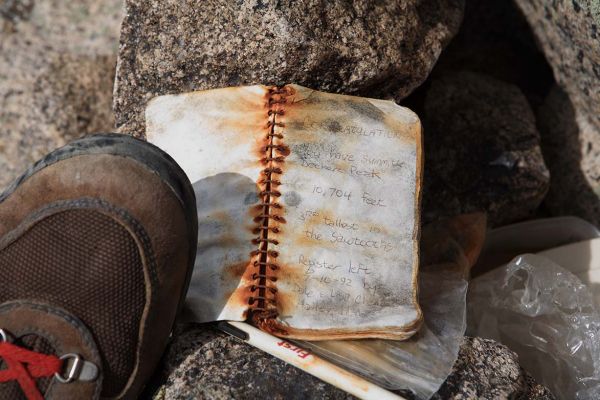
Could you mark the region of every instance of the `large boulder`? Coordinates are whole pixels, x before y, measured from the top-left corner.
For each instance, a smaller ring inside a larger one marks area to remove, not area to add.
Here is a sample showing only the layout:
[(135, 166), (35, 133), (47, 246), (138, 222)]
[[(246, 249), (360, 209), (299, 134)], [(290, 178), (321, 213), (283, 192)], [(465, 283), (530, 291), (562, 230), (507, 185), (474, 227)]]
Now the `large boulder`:
[(554, 82), (552, 71), (545, 59), (542, 51), (538, 48), (531, 28), (514, 1), (469, 0), (466, 4), (463, 22), (458, 33), (441, 55), (432, 73), (433, 76), (454, 71), (467, 70), (481, 73), (518, 86), (534, 109), (541, 103)]
[(423, 202), (424, 221), (434, 220), (442, 216), (450, 216), (477, 211), (488, 212), (490, 225), (496, 226), (516, 221), (533, 215), (543, 199), (548, 189), (550, 176), (543, 159), (534, 114), (525, 97), (517, 86), (477, 73), (460, 71), (450, 73), (433, 79), (425, 94), (424, 105), (421, 114), (424, 126), (425, 148), (426, 155)]
[(600, 151), (600, 2), (596, 0), (555, 0), (550, 2), (545, 0), (515, 0), (529, 22), (546, 57), (553, 70), (557, 82), (567, 93), (577, 113), (583, 118), (587, 119), (599, 134), (596, 140), (594, 151), (598, 155)]
[(402, 99), (425, 80), (441, 52), (460, 25), (464, 0), (360, 0), (349, 2), (345, 0), (328, 1), (312, 0), (300, 2), (291, 0), (243, 0), (236, 2), (221, 0), (203, 1), (201, 5), (195, 0), (127, 0), (125, 18), (122, 27), (114, 107), (117, 125), (120, 131), (140, 136), (144, 134), (143, 113), (148, 100), (158, 95), (238, 85), (295, 83), (319, 90), (375, 97)]
[(114, 125), (111, 108), (113, 79), (118, 41), (118, 32), (122, 8), (121, 0), (0, 0), (0, 170), (0, 190), (32, 163), (53, 149), (76, 137), (97, 131), (111, 131)]
[(600, 226), (600, 147), (600, 2), (596, 0), (558, 0), (550, 2), (541, 0), (515, 0), (530, 24), (539, 44), (552, 68), (559, 88), (554, 88), (538, 111), (538, 124), (542, 138), (545, 156), (553, 177), (550, 190), (545, 204), (552, 215), (574, 214)]
[(568, 95), (560, 87), (555, 87), (546, 98), (543, 104), (538, 110), (538, 124), (542, 138), (542, 146), (546, 162), (550, 170), (552, 178), (549, 192), (544, 201), (545, 208), (553, 215), (576, 215), (600, 227), (600, 159), (598, 152), (600, 136), (587, 118), (577, 113)]

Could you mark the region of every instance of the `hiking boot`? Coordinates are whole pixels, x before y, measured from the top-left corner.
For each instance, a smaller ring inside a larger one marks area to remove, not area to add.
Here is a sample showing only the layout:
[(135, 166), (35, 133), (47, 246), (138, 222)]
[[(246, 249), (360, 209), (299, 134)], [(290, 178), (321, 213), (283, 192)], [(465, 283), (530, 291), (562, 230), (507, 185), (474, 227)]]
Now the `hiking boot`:
[(195, 197), (189, 180), (173, 159), (152, 144), (124, 135), (99, 135), (81, 139), (53, 152), (35, 164), (0, 197), (0, 400), (35, 399), (136, 399), (153, 372), (166, 346), (175, 318), (187, 291), (196, 252), (197, 224)]

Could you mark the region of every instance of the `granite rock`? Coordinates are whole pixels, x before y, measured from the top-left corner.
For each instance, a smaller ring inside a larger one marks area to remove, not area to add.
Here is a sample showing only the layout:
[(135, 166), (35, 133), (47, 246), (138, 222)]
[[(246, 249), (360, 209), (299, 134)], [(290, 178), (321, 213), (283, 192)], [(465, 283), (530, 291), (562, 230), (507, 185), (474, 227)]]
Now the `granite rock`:
[[(540, 46), (553, 70), (556, 80), (569, 96), (574, 108), (581, 119), (587, 119), (596, 132), (600, 131), (600, 0), (557, 0), (550, 2), (543, 0), (515, 0), (529, 22)], [(600, 136), (596, 136), (596, 143), (600, 142)]]
[(157, 95), (238, 85), (295, 83), (319, 90), (375, 97), (402, 99), (424, 81), (444, 47), (458, 29), (461, 20), (464, 0), (361, 0), (350, 2), (343, 0), (325, 2), (318, 0), (299, 2), (288, 0), (242, 0), (235, 2), (220, 0), (203, 1), (201, 8), (194, 0), (127, 0), (125, 18), (122, 26), (114, 105), (117, 125), (120, 131), (140, 136), (144, 133), (143, 111), (148, 101)]
[(548, 96), (538, 112), (538, 123), (544, 146), (544, 154), (553, 175), (549, 194), (545, 204), (550, 214), (555, 215), (574, 214), (599, 225), (600, 219), (600, 121), (600, 0), (560, 0), (549, 2), (541, 0), (516, 0), (518, 5), (529, 23), (553, 71), (558, 85), (562, 90), (555, 88)]
[(548, 189), (550, 176), (543, 159), (534, 115), (526, 99), (518, 87), (479, 73), (460, 71), (434, 78), (426, 92), (423, 109), (420, 113), (424, 127), (425, 157), (425, 169), (423, 203), (423, 218), (425, 222), (444, 216), (449, 216), (478, 211), (488, 212), (490, 226), (498, 226), (531, 216), (542, 201)]
[[(164, 358), (163, 366), (156, 379), (156, 385), (148, 390), (147, 397), (157, 400), (198, 399), (202, 398), (223, 399), (265, 398), (282, 399), (303, 399), (308, 398), (331, 399), (354, 399), (354, 397), (239, 340), (221, 333), (213, 328), (201, 325), (180, 325)], [(465, 337), (456, 363), (451, 374), (433, 399), (486, 399), (509, 398), (549, 400), (554, 399), (548, 389), (538, 384), (519, 366), (517, 355), (504, 346), (492, 340)], [(413, 398), (409, 393), (402, 393), (408, 399)]]
[(502, 399), (539, 400), (551, 400), (556, 399), (546, 387), (539, 384), (525, 371), (519, 365), (517, 355), (505, 346), (492, 340), (473, 337), (465, 337), (456, 363), (451, 374), (432, 400)]
[(554, 83), (552, 71), (545, 59), (543, 53), (537, 46), (534, 35), (527, 21), (513, 1), (470, 0), (466, 2), (463, 22), (458, 33), (443, 52), (432, 72), (432, 76), (466, 69), (488, 75), (492, 77), (518, 86), (534, 108), (539, 106)]
[(161, 372), (163, 384), (157, 388), (150, 390), (149, 396), (154, 400), (215, 399), (243, 399), (258, 398), (281, 399), (354, 399), (354, 397), (237, 339), (206, 326), (179, 327), (174, 341), (168, 350), (164, 360), (164, 366)]
[(600, 0), (560, 0), (549, 2), (538, 0), (517, 0), (516, 2), (529, 22), (540, 46), (553, 70), (558, 85), (562, 90), (554, 88), (538, 111), (538, 124), (542, 137), (544, 154), (552, 174), (552, 181), (548, 197), (544, 203), (550, 215), (570, 214), (579, 216), (599, 225), (600, 219), (600, 154)]
[(545, 210), (551, 215), (576, 215), (600, 227), (600, 134), (587, 118), (577, 113), (568, 95), (560, 87), (555, 87), (550, 93), (537, 113), (538, 125), (541, 133), (544, 156), (552, 177), (550, 188), (544, 203)]
[(119, 24), (122, 17), (122, 5), (120, 0), (0, 0), (0, 168), (3, 172), (0, 176), (0, 188), (4, 187), (30, 164), (55, 148), (76, 137), (98, 131), (110, 131), (115, 126), (111, 108), (113, 80), (117, 54)]

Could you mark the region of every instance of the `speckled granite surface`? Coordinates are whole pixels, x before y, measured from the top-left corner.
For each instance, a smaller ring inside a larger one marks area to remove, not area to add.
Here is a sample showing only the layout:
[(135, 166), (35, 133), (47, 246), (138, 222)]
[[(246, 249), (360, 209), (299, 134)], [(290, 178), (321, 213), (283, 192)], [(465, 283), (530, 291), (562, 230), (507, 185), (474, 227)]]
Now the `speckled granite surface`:
[(551, 93), (538, 113), (538, 120), (547, 144), (549, 164), (557, 179), (553, 181), (547, 203), (549, 211), (554, 214), (562, 213), (575, 214), (600, 226), (600, 0), (558, 0), (550, 2), (542, 0), (516, 0), (519, 6), (532, 28), (548, 62), (551, 66), (558, 85), (564, 94)]
[[(277, 399), (353, 399), (355, 398), (247, 344), (205, 325), (186, 325), (178, 328), (174, 341), (166, 353), (163, 366), (156, 378), (156, 385), (147, 391), (146, 397), (155, 400), (272, 398)], [(452, 373), (433, 399), (438, 400), (448, 399), (459, 400), (473, 399), (490, 400), (494, 399), (553, 400), (553, 395), (543, 386), (538, 384), (519, 366), (517, 355), (504, 346), (492, 340), (465, 337), (459, 356)], [(402, 393), (408, 400), (413, 398), (410, 394)]]
[(188, 326), (180, 329), (176, 339), (166, 355), (164, 367), (161, 371), (161, 378), (167, 381), (148, 396), (155, 400), (214, 399), (241, 399), (264, 398), (287, 400), (302, 399), (325, 399), (338, 400), (355, 398), (346, 393), (239, 340), (214, 329)]
[(379, 1), (361, 0), (351, 1), (339, 0), (324, 2), (317, 0), (303, 1), (242, 0), (237, 2), (222, 0), (203, 1), (200, 8), (195, 0), (127, 0), (126, 13), (122, 28), (115, 96), (115, 117), (120, 131), (142, 136), (144, 132), (143, 111), (148, 100), (157, 95), (230, 86), (294, 83), (318, 90), (375, 97), (402, 98), (424, 81), (442, 50), (456, 32), (461, 22), (464, 0), (387, 0)]
[(556, 399), (547, 388), (535, 382), (532, 377), (519, 366), (517, 355), (506, 347), (492, 340), (477, 338), (465, 337), (456, 363), (450, 376), (431, 400), (439, 400), (448, 399), (457, 400), (478, 399), (485, 400), (489, 399), (550, 400)]
[[(527, 19), (553, 71), (558, 84), (567, 92), (575, 109), (595, 127), (596, 131), (600, 136), (600, 0), (556, 0), (549, 2), (542, 0), (515, 0), (517, 4)], [(595, 149), (596, 158), (600, 152), (600, 144), (596, 138)]]
[(114, 125), (111, 109), (113, 80), (120, 22), (122, 17), (122, 0), (0, 0), (0, 170), (0, 188), (4, 187), (30, 164), (43, 156), (49, 151), (71, 139), (91, 132), (112, 130)]

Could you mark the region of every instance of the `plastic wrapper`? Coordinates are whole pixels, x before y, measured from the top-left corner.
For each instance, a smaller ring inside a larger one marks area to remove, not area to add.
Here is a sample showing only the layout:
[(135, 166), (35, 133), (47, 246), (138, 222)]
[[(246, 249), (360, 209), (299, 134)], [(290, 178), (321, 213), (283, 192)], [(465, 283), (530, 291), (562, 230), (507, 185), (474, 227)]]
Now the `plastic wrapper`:
[(506, 345), (518, 354), (520, 364), (540, 382), (548, 387), (559, 399), (600, 399), (600, 316), (589, 289), (572, 273), (543, 257), (525, 254), (516, 258), (507, 265), (494, 270), (472, 281), (468, 299), (468, 334), (496, 340)]
[(451, 371), (456, 360), (466, 327), (466, 299), (468, 271), (475, 261), (483, 243), (485, 232), (485, 217), (480, 214), (457, 217), (425, 228), (421, 243), (422, 260), (419, 275), (419, 300), (424, 316), (424, 324), (416, 335), (405, 341), (377, 340), (358, 340), (306, 342), (298, 342), (304, 347), (323, 357), (368, 379), (389, 390), (412, 393), (417, 399), (429, 399), (439, 388)]

